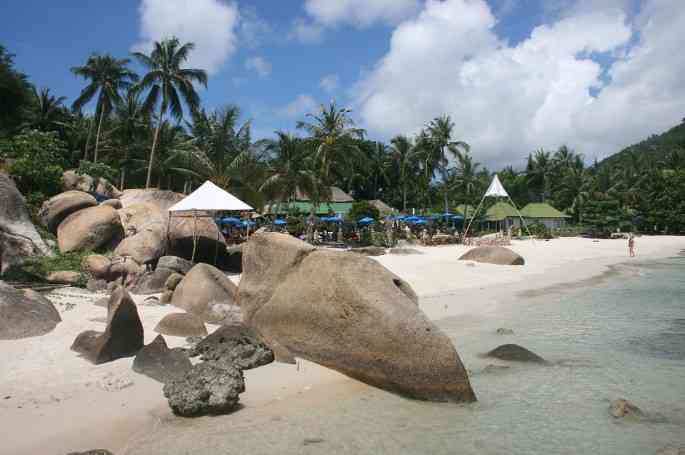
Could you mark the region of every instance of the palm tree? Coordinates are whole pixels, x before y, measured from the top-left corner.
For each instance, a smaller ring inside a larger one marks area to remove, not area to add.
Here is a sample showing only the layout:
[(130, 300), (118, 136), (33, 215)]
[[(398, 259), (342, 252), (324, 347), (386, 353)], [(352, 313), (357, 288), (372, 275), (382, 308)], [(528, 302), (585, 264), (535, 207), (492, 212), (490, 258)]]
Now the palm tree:
[(131, 162), (131, 158), (137, 155), (137, 152), (141, 151), (142, 145), (149, 122), (149, 117), (144, 111), (139, 95), (134, 90), (129, 90), (125, 98), (116, 105), (116, 116), (117, 122), (116, 137), (119, 143), (117, 149), (123, 151), (123, 158), (120, 163), (120, 190), (125, 189), (126, 178), (126, 174)]
[(427, 162), (432, 170), (438, 170), (441, 174), (444, 185), (444, 203), (445, 213), (449, 212), (448, 199), (448, 187), (447, 182), (448, 178), (449, 158), (457, 158), (464, 153), (469, 153), (470, 147), (466, 142), (460, 141), (452, 141), (452, 133), (455, 125), (447, 114), (433, 120), (426, 126), (426, 131), (428, 139), (427, 148)]
[(527, 167), (526, 171), (529, 185), (530, 187), (537, 188), (542, 201), (544, 202), (549, 192), (549, 178), (551, 174), (556, 167), (556, 164), (553, 160), (550, 152), (548, 152), (543, 149), (539, 149), (533, 154), (529, 155)]
[(73, 110), (79, 110), (97, 95), (96, 114), (98, 118), (98, 124), (93, 162), (97, 162), (100, 136), (103, 120), (113, 109), (115, 105), (121, 101), (121, 91), (130, 87), (138, 78), (136, 74), (127, 67), (130, 59), (117, 59), (109, 55), (91, 55), (84, 66), (74, 67), (70, 70), (75, 74), (91, 82), (82, 90), (79, 96), (72, 105)]
[(333, 100), (328, 106), (321, 105), (318, 114), (307, 114), (307, 118), (312, 118), (312, 122), (298, 121), (297, 128), (305, 130), (310, 136), (309, 140), (316, 149), (314, 156), (318, 166), (321, 180), (330, 185), (332, 179), (331, 172), (332, 167), (339, 173), (344, 173), (351, 170), (354, 162), (360, 159), (360, 151), (356, 141), (364, 138), (365, 130), (354, 127), (354, 122), (349, 115), (351, 110), (338, 107)]
[(458, 164), (453, 175), (453, 184), (452, 189), (463, 195), (463, 203), (468, 204), (473, 203), (473, 197), (476, 193), (479, 182), (478, 169), (481, 166), (480, 163), (474, 162), (470, 154), (466, 152), (457, 155)]
[[(320, 181), (312, 166), (312, 154), (303, 140), (281, 131), (276, 132), (278, 139), (271, 141), (266, 148), (267, 153), (271, 155), (267, 178), (260, 187), (259, 191), (273, 194), (276, 201), (290, 203), (299, 191), (312, 196), (318, 194), (320, 190)], [(313, 199), (318, 199), (314, 196)]]
[(63, 123), (67, 116), (63, 104), (66, 99), (64, 96), (57, 97), (50, 95), (50, 88), (42, 88), (39, 93), (34, 86), (32, 89), (32, 103), (26, 113), (27, 120), (22, 126), (46, 131), (53, 129)]
[(403, 212), (407, 211), (407, 195), (409, 180), (413, 173), (412, 171), (416, 169), (416, 151), (413, 143), (407, 136), (395, 136), (391, 141), (392, 146), (391, 153), (391, 159), (395, 166), (398, 172), (398, 178), (402, 193), (402, 204)]
[(152, 111), (155, 106), (159, 105), (158, 118), (151, 149), (146, 181), (146, 188), (150, 187), (153, 163), (161, 126), (168, 110), (178, 122), (183, 118), (182, 99), (191, 111), (197, 110), (200, 104), (200, 100), (194, 86), (195, 82), (207, 87), (207, 75), (204, 70), (196, 69), (181, 68), (182, 64), (186, 62), (190, 53), (194, 48), (194, 43), (181, 44), (177, 38), (171, 38), (155, 43), (150, 55), (139, 52), (133, 54), (139, 62), (147, 68), (148, 72), (135, 87), (135, 91), (149, 90), (144, 103), (146, 110)]

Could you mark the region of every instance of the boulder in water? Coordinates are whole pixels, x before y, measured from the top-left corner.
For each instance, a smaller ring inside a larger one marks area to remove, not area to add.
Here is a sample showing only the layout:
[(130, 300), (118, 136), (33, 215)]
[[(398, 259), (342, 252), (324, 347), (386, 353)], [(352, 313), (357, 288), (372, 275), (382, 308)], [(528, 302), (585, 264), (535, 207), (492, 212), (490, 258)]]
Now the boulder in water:
[(247, 326), (253, 328), (275, 352), (278, 358), (285, 353), (315, 362), (372, 385), (413, 398), (434, 401), (470, 402), (476, 399), (464, 367), (450, 339), (421, 312), (412, 295), (407, 295), (410, 288), (403, 280), (386, 269), (376, 261), (361, 255), (317, 249), (288, 235), (273, 233), (254, 234), (243, 248), (243, 270), (239, 290), (239, 302)]
[(256, 332), (242, 325), (220, 326), (212, 335), (206, 337), (190, 350), (189, 357), (197, 356), (206, 361), (214, 361), (226, 366), (234, 366), (242, 370), (250, 369), (265, 365), (274, 361), (274, 353), (264, 342)]
[(524, 258), (507, 248), (499, 246), (481, 246), (470, 250), (458, 259), (499, 265), (524, 265), (525, 263)]
[(108, 206), (96, 206), (81, 210), (70, 215), (58, 226), (57, 233), (59, 249), (63, 253), (88, 250), (94, 250), (121, 239), (123, 233), (117, 211)]
[(223, 368), (212, 362), (204, 362), (194, 366), (181, 377), (169, 380), (165, 384), (163, 390), (164, 395), (167, 399), (172, 410), (175, 414), (183, 416), (195, 416), (211, 414), (224, 414), (235, 410), (238, 406), (239, 396), (245, 389), (244, 380), (242, 371), (236, 368)]
[(49, 254), (50, 250), (37, 231), (32, 221), (24, 199), (11, 178), (6, 174), (0, 172), (0, 273), (5, 272), (10, 266), (22, 263), (25, 258)]
[(48, 299), (33, 290), (19, 290), (5, 283), (0, 280), (0, 340), (11, 340), (43, 335), (52, 331), (61, 320), (59, 313)]
[(163, 337), (159, 334), (151, 343), (143, 347), (137, 354), (133, 362), (132, 368), (135, 372), (146, 375), (159, 382), (165, 383), (173, 379), (177, 379), (181, 377), (193, 367), (188, 357), (182, 349), (169, 349)]
[(223, 272), (208, 264), (201, 263), (194, 266), (177, 286), (174, 291), (171, 304), (210, 322), (217, 322), (217, 318), (212, 315), (212, 308), (214, 304), (229, 304), (235, 302), (237, 291), (237, 287)]
[(498, 347), (489, 352), (485, 356), (487, 357), (501, 359), (499, 360), (522, 362), (543, 363), (543, 364), (548, 362), (544, 359), (531, 351), (523, 347), (516, 344), (506, 344)]
[(50, 231), (55, 233), (60, 223), (67, 217), (73, 213), (86, 208), (92, 207), (97, 205), (95, 198), (89, 194), (82, 191), (71, 190), (57, 195), (44, 202), (38, 214), (43, 225)]
[(88, 331), (83, 332), (76, 337), (71, 349), (82, 354), (87, 359), (93, 363), (99, 364), (134, 355), (143, 347), (143, 327), (138, 314), (136, 306), (129, 294), (123, 287), (119, 286), (112, 292), (108, 304), (107, 326), (104, 332)]
[(620, 418), (629, 417), (638, 418), (643, 416), (643, 412), (635, 405), (627, 400), (623, 399), (619, 399), (611, 402), (609, 409), (609, 413), (615, 418)]
[(154, 330), (158, 333), (171, 336), (187, 337), (198, 336), (207, 336), (207, 330), (202, 320), (192, 314), (184, 313), (171, 313), (163, 317), (156, 326)]

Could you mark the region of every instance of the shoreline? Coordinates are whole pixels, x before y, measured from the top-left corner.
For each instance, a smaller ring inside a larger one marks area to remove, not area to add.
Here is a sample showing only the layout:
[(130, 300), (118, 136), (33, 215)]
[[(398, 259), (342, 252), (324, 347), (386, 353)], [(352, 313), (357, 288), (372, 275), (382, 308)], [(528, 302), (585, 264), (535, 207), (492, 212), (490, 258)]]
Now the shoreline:
[[(0, 378), (0, 388), (13, 398), (0, 401), (0, 423), (13, 438), (0, 449), (0, 454), (58, 453), (104, 447), (118, 455), (135, 452), (136, 439), (153, 437), (162, 425), (183, 426), (239, 422), (241, 412), (222, 417), (183, 419), (172, 415), (162, 394), (162, 385), (131, 370), (132, 357), (97, 366), (90, 365), (68, 350), (77, 332), (93, 327), (107, 310), (82, 301), (81, 307), (65, 310), (58, 305), (64, 321), (49, 335), (26, 340), (0, 341), (0, 371), (13, 371), (11, 375)], [(419, 295), (421, 308), (438, 326), (446, 319), (460, 318), (463, 325), (472, 327), (496, 316), (499, 310), (532, 297), (589, 285), (608, 278), (625, 263), (631, 263), (621, 240), (603, 240), (598, 244), (587, 239), (572, 238), (541, 242), (515, 242), (510, 248), (526, 258), (526, 266), (471, 265), (457, 258), (469, 247), (455, 246), (415, 248), (425, 254), (404, 256), (385, 255), (375, 259), (409, 282)], [(369, 387), (334, 371), (306, 361), (298, 361), (298, 365), (272, 364), (245, 372), (247, 391), (241, 395), (241, 404), (259, 414), (281, 409), (285, 413), (290, 406), (301, 406), (334, 396), (356, 393)], [(675, 256), (685, 246), (685, 237), (643, 237), (638, 240), (638, 256), (633, 263)], [(145, 340), (148, 344), (157, 335), (152, 330), (158, 319), (176, 308), (142, 306), (138, 307), (145, 327)], [(185, 339), (165, 337), (171, 347), (184, 345)], [(14, 405), (18, 402), (28, 403), (19, 409)], [(69, 303), (75, 297), (67, 295), (64, 299)]]

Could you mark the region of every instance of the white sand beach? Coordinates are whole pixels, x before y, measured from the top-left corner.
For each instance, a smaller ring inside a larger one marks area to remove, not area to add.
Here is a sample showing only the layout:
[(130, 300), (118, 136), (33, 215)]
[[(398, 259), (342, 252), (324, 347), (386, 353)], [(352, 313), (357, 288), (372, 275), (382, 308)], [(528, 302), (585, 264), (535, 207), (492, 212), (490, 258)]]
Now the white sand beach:
[[(162, 394), (162, 385), (131, 370), (132, 357), (94, 366), (69, 349), (77, 334), (88, 329), (103, 330), (106, 309), (93, 303), (104, 296), (70, 288), (57, 291), (50, 296), (64, 320), (52, 332), (41, 337), (0, 342), (0, 426), (6, 436), (0, 446), (0, 455), (58, 454), (96, 448), (106, 448), (118, 455), (129, 453), (131, 441), (153, 429), (158, 422), (175, 419)], [(526, 259), (525, 266), (497, 266), (457, 260), (469, 248), (463, 246), (417, 247), (421, 255), (386, 255), (376, 259), (411, 284), (419, 296), (422, 309), (434, 320), (450, 316), (478, 319), (492, 316), (510, 301), (507, 297), (515, 293), (574, 283), (602, 275), (612, 266), (621, 263), (673, 256), (685, 248), (685, 237), (660, 236), (637, 238), (637, 259), (628, 259), (626, 241), (565, 238), (548, 241), (514, 241), (511, 248)], [(273, 364), (245, 372), (247, 390), (239, 399), (246, 408), (284, 407), (278, 403), (302, 401), (343, 393), (354, 393), (356, 388), (365, 386), (338, 373), (302, 360), (298, 365)], [(178, 310), (172, 307), (145, 305), (142, 296), (135, 296), (144, 326), (146, 344), (157, 336), (153, 329), (164, 315)], [(170, 346), (185, 346), (184, 338), (165, 337)]]

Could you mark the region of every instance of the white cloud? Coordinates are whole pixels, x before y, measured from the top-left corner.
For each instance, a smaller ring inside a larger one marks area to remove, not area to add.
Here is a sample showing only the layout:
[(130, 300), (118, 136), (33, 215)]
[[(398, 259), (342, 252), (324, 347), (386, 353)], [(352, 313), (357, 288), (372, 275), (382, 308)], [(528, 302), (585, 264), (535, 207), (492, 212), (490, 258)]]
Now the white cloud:
[(218, 72), (226, 60), (236, 51), (236, 30), (239, 20), (239, 13), (236, 5), (219, 0), (142, 0), (139, 10), (141, 31), (140, 29), (141, 40), (134, 46), (134, 50), (149, 51), (152, 47), (153, 42), (173, 36), (177, 37), (183, 42), (193, 42), (196, 46), (189, 59), (189, 66), (205, 69), (211, 74)]
[[(685, 79), (685, 55), (682, 51), (681, 31), (685, 29), (685, 5), (678, 0), (648, 0), (632, 28), (620, 6), (622, 0), (613, 1), (608, 8), (585, 8), (585, 1), (577, 2), (554, 23), (536, 27), (528, 39), (511, 48), (494, 34), (495, 18), (484, 0), (427, 0), (425, 8), (418, 17), (399, 24), (393, 33), (389, 50), (370, 73), (362, 78), (354, 89), (360, 114), (367, 128), (386, 137), (401, 133), (415, 133), (433, 117), (446, 113), (453, 117), (457, 137), (470, 143), (477, 160), (493, 165), (510, 164), (521, 165), (528, 152), (539, 147), (556, 147), (565, 143), (589, 157), (604, 156), (648, 135), (678, 123), (685, 111)], [(626, 55), (608, 69), (608, 83), (596, 55)], [(635, 34), (639, 33), (641, 41), (624, 54)], [(600, 91), (596, 97), (590, 96), (591, 89)]]
[(264, 58), (259, 56), (255, 56), (247, 59), (245, 63), (245, 67), (246, 69), (255, 71), (259, 76), (261, 78), (266, 78), (271, 74), (272, 70), (272, 65)]
[(240, 18), (239, 31), (240, 43), (252, 49), (259, 47), (266, 40), (272, 35), (273, 31), (271, 25), (257, 14), (256, 8), (249, 6), (240, 7)]
[(291, 102), (277, 110), (278, 115), (289, 118), (295, 118), (300, 117), (315, 110), (317, 107), (317, 103), (310, 95), (304, 94), (300, 94)]
[(339, 81), (339, 77), (335, 74), (330, 74), (325, 76), (320, 80), (319, 85), (325, 91), (330, 94), (336, 91), (338, 87)]
[(319, 24), (330, 26), (342, 23), (348, 23), (363, 27), (368, 26), (376, 22), (382, 22), (393, 24), (405, 19), (419, 11), (421, 0), (306, 0), (304, 7), (308, 15)]
[(306, 44), (312, 44), (322, 42), (324, 27), (311, 21), (301, 18), (297, 18), (293, 23), (292, 29), (289, 35), (289, 39), (294, 39)]

